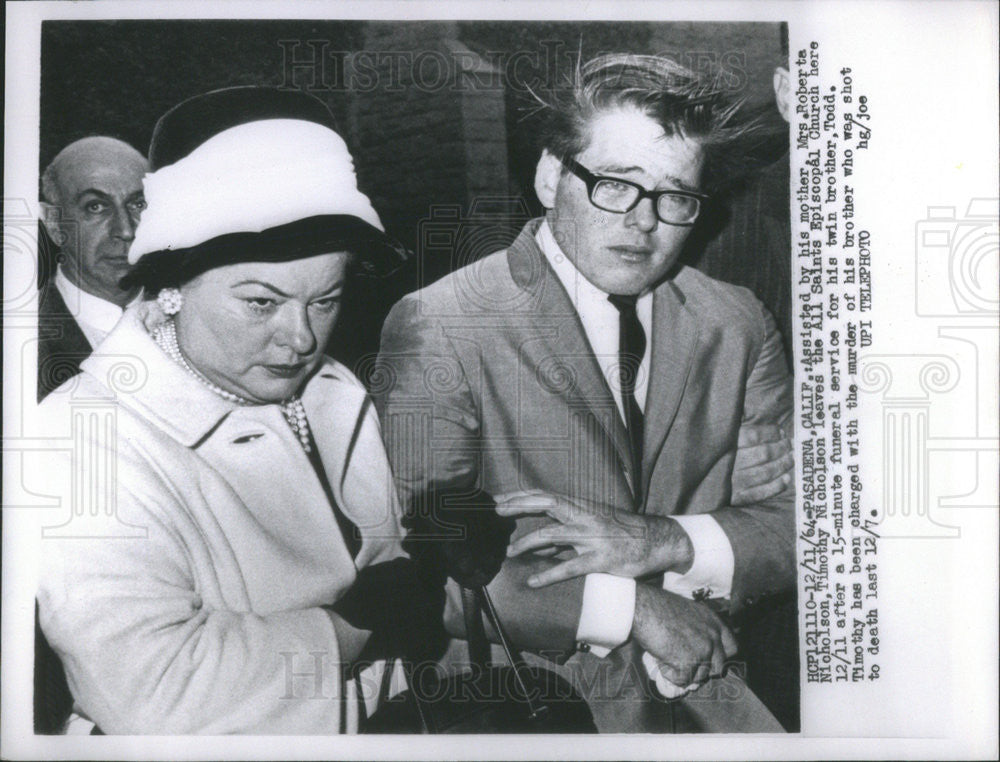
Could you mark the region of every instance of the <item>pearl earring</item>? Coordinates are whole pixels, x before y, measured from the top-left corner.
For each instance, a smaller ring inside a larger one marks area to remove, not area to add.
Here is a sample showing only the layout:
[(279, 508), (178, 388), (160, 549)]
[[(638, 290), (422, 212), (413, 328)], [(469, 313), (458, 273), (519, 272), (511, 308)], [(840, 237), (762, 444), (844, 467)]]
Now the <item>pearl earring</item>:
[(157, 302), (164, 314), (168, 316), (173, 316), (179, 312), (183, 303), (183, 297), (179, 290), (175, 288), (162, 288), (157, 295)]

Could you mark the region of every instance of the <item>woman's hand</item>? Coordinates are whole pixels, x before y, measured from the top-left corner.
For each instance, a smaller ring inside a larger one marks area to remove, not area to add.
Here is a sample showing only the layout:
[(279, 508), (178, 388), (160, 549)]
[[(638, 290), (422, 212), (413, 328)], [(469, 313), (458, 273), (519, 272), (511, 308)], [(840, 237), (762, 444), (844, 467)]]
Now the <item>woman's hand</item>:
[(339, 635), (348, 638), (347, 642), (364, 646), (370, 633), (373, 642), (368, 646), (384, 655), (403, 656), (418, 661), (432, 656), (443, 649), (443, 622), (444, 591), (410, 558), (399, 557), (359, 569), (354, 584), (329, 608)]

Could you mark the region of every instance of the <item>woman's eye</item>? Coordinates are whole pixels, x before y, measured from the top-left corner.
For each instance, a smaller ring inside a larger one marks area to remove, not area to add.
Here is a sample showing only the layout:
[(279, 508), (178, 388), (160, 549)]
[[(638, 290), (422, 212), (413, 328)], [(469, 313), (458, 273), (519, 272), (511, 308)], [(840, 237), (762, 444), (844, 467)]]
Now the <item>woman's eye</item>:
[(322, 311), (327, 312), (333, 311), (340, 303), (340, 296), (335, 297), (331, 297), (324, 299), (317, 300), (312, 302), (312, 306)]
[(275, 307), (276, 303), (274, 299), (263, 297), (251, 297), (245, 299), (245, 301), (253, 312), (262, 313), (269, 312)]

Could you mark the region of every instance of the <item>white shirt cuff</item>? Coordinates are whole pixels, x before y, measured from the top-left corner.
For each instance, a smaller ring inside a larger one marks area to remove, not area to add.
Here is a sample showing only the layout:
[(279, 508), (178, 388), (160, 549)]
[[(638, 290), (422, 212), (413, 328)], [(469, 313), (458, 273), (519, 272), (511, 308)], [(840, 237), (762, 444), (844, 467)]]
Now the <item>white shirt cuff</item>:
[(693, 547), (693, 562), (691, 567), (684, 575), (668, 571), (664, 576), (663, 589), (690, 598), (729, 598), (731, 593), (735, 562), (732, 546), (725, 532), (712, 516), (705, 514), (671, 516), (687, 532)]
[(636, 583), (634, 579), (599, 573), (586, 574), (581, 611), (576, 637), (577, 642), (595, 655), (603, 658), (613, 649), (625, 642), (629, 637), (633, 623), (636, 593)]

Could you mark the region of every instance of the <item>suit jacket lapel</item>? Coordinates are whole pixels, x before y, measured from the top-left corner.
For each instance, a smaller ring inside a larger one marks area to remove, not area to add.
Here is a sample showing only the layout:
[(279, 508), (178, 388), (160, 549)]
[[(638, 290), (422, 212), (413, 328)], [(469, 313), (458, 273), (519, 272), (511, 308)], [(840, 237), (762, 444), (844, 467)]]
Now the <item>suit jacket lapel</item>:
[(80, 372), (80, 363), (92, 352), (92, 348), (58, 291), (53, 280), (49, 280), (39, 292), (38, 319), (38, 397), (39, 401), (65, 381)]
[(54, 282), (50, 281), (42, 289), (39, 299), (39, 313), (40, 321), (57, 322), (62, 329), (59, 334), (51, 339), (53, 346), (62, 351), (66, 350), (79, 352), (92, 350), (91, 346), (65, 303)]
[(630, 484), (632, 479), (627, 466), (631, 461), (628, 434), (602, 370), (587, 339), (581, 322), (568, 295), (537, 245), (534, 237), (538, 224), (528, 224), (508, 250), (508, 261), (512, 277), (516, 284), (533, 295), (530, 313), (534, 320), (524, 328), (528, 335), (522, 349), (529, 367), (537, 368), (542, 378), (550, 381), (549, 388), (557, 388), (569, 404), (583, 406), (591, 411), (614, 446)]
[(80, 364), (93, 350), (59, 292), (51, 278), (42, 288), (38, 295), (38, 398), (39, 402), (62, 383), (80, 372)]
[(698, 341), (699, 327), (697, 320), (686, 305), (684, 293), (670, 280), (661, 285), (654, 293), (652, 350), (650, 360), (650, 375), (644, 419), (643, 474), (643, 495), (647, 494), (652, 470), (679, 408)]

